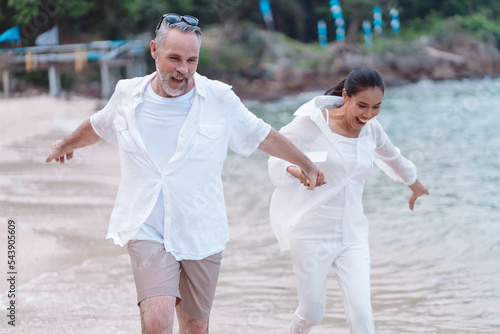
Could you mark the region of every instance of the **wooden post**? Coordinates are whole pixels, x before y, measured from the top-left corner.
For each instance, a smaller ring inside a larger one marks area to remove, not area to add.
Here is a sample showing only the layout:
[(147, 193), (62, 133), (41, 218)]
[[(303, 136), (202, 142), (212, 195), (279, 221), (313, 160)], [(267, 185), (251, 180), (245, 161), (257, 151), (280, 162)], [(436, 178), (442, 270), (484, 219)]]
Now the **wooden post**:
[(126, 78), (133, 78), (140, 75), (137, 74), (137, 66), (133, 60), (129, 61), (128, 61), (126, 65)]
[(121, 80), (121, 68), (117, 66), (115, 66), (110, 69), (110, 77), (111, 75), (110, 84), (110, 94), (111, 96), (114, 91), (115, 87), (119, 80)]
[(61, 82), (60, 73), (56, 68), (55, 66), (51, 66), (48, 71), (49, 77), (49, 91), (51, 96), (57, 96), (60, 94), (61, 90)]
[(11, 83), (10, 72), (8, 69), (4, 69), (2, 73), (3, 88), (4, 92), (3, 92), (5, 97), (7, 97), (10, 95)]
[(107, 63), (103, 62), (101, 65), (100, 69), (101, 75), (101, 83), (102, 87), (101, 88), (101, 94), (103, 99), (108, 99), (111, 95), (111, 80), (110, 76), (109, 67)]

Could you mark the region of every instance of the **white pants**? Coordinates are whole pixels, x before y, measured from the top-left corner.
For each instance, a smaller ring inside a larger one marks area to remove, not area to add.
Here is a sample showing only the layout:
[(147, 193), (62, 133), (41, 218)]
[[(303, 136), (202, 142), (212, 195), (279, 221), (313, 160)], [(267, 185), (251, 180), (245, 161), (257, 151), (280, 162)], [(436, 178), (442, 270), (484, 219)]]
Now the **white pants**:
[(297, 282), (299, 306), (293, 317), (290, 329), (291, 334), (299, 333), (304, 334), (310, 332), (312, 327), (319, 324), (325, 312), (326, 284), (327, 275), (331, 267), (335, 270), (341, 290), (347, 322), (351, 333), (360, 334), (374, 334), (374, 325), (370, 297), (370, 258), (368, 241), (362, 243), (344, 245), (342, 241), (342, 226), (341, 213), (320, 208), (305, 215), (301, 222), (293, 229), (291, 240), (291, 252), (294, 272)]

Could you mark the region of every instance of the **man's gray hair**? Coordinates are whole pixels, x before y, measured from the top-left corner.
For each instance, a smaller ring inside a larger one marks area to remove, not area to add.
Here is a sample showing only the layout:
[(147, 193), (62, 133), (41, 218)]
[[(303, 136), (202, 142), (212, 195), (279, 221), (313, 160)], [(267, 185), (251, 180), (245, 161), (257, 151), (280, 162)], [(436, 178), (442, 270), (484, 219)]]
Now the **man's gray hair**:
[(202, 33), (200, 27), (191, 25), (183, 21), (176, 23), (172, 23), (164, 19), (161, 25), (156, 33), (155, 41), (158, 47), (162, 47), (164, 43), (169, 30), (170, 29), (176, 29), (184, 33), (195, 33), (199, 39), (200, 45), (202, 38)]

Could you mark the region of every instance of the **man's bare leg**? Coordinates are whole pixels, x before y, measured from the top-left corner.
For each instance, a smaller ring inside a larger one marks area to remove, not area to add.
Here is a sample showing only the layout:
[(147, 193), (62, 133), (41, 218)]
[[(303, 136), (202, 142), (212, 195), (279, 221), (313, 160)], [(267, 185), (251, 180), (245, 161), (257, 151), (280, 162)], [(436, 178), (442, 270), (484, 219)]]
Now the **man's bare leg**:
[(173, 334), (174, 311), (176, 302), (176, 296), (155, 296), (147, 298), (140, 302), (140, 310), (141, 318), (142, 334)]
[(208, 328), (209, 320), (199, 320), (192, 317), (185, 313), (179, 305), (176, 308), (177, 317), (179, 322), (179, 334), (208, 334), (209, 332)]

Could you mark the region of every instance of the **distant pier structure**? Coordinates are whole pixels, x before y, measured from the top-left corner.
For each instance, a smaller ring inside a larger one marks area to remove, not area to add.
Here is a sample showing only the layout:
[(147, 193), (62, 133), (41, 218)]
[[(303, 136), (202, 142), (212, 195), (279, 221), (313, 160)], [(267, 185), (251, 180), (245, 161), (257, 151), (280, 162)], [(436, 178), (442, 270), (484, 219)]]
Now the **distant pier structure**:
[(21, 72), (29, 72), (33, 70), (44, 70), (48, 71), (50, 95), (57, 96), (61, 91), (61, 70), (74, 63), (76, 73), (82, 70), (87, 66), (100, 66), (101, 96), (106, 99), (112, 95), (116, 83), (123, 77), (129, 78), (146, 75), (147, 69), (144, 50), (140, 41), (132, 40), (124, 40), (122, 41), (97, 41), (89, 43), (28, 47), (8, 49), (0, 49), (0, 71), (2, 75), (3, 94), (8, 97), (12, 90), (13, 74)]

